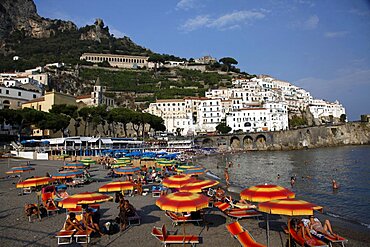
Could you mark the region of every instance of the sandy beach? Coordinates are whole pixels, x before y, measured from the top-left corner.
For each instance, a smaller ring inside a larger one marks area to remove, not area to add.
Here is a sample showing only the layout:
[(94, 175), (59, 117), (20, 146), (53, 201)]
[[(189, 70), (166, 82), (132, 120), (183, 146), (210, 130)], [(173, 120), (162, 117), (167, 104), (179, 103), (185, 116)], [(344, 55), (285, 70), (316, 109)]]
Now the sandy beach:
[[(17, 178), (7, 178), (5, 172), (9, 169), (7, 160), (3, 158), (0, 162), (0, 171), (2, 175), (0, 181), (0, 198), (1, 202), (0, 217), (0, 246), (57, 246), (57, 240), (54, 234), (61, 229), (66, 218), (66, 212), (62, 209), (59, 213), (44, 218), (40, 221), (33, 217), (33, 222), (29, 222), (23, 211), (24, 203), (37, 203), (37, 198), (35, 193), (19, 196), (20, 189), (16, 189)], [(153, 226), (161, 226), (165, 224), (170, 231), (177, 231), (181, 234), (184, 230), (182, 225), (173, 227), (169, 219), (165, 216), (164, 212), (155, 205), (155, 199), (149, 194), (145, 196), (128, 197), (129, 201), (137, 209), (142, 220), (140, 226), (133, 226), (124, 232), (100, 237), (92, 237), (90, 245), (98, 246), (161, 246), (160, 242), (153, 237), (150, 233)], [(237, 240), (233, 239), (227, 231), (225, 225), (233, 221), (216, 209), (210, 209), (206, 217), (207, 225), (202, 225), (185, 224), (186, 234), (200, 235), (203, 239), (201, 246), (240, 246)], [(335, 219), (331, 219), (336, 231), (350, 240), (346, 246), (368, 246), (370, 242), (370, 229), (362, 228), (348, 222), (344, 223)], [(93, 165), (90, 170), (93, 178), (99, 181), (76, 188), (68, 188), (68, 194), (73, 194), (87, 191), (92, 192), (97, 191), (99, 187), (112, 180), (103, 178), (109, 172), (98, 165)], [(286, 217), (272, 216), (270, 220), (270, 246), (285, 246), (287, 239), (286, 235), (282, 232), (281, 227), (286, 221)], [(54, 173), (63, 165), (63, 161), (30, 161), (35, 170), (21, 175), (25, 178), (31, 176), (44, 176), (47, 172)], [(266, 224), (263, 218), (259, 220), (255, 219), (240, 220), (241, 224), (251, 232), (256, 241), (266, 245)], [(101, 225), (110, 220), (114, 220), (118, 215), (117, 203), (112, 202), (101, 203)], [(27, 164), (25, 160), (10, 159), (10, 167)], [(73, 246), (80, 246), (74, 242)]]

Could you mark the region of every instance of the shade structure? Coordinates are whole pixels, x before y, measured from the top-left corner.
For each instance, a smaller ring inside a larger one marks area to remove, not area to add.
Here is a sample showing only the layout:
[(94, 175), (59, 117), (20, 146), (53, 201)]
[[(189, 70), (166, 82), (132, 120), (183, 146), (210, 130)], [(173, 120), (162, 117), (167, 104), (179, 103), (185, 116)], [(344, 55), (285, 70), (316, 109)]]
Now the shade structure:
[(53, 179), (49, 177), (33, 177), (35, 178), (31, 178), (27, 179), (24, 181), (16, 184), (16, 188), (22, 188), (35, 187), (44, 185), (48, 184), (54, 180), (55, 179)]
[(85, 165), (81, 163), (68, 163), (70, 164), (65, 164), (63, 167), (63, 168), (68, 169), (84, 169)]
[(12, 174), (19, 173), (28, 172), (36, 169), (32, 168), (34, 167), (26, 166), (21, 166), (17, 167), (12, 167), (8, 172), (7, 170), (6, 174)]
[(214, 180), (197, 180), (195, 181), (190, 183), (186, 185), (185, 185), (179, 189), (182, 192), (189, 192), (198, 193), (205, 189), (215, 186), (219, 184), (219, 182)]
[(79, 205), (84, 204), (89, 204), (103, 202), (108, 201), (113, 199), (113, 197), (103, 194), (95, 192), (83, 192), (85, 193), (80, 193), (72, 195), (58, 203), (58, 206), (65, 208), (76, 208), (78, 204)]
[(68, 170), (66, 171), (61, 171), (57, 173), (52, 175), (52, 178), (57, 179), (62, 179), (71, 178), (84, 174), (84, 171), (82, 170)]
[(117, 161), (131, 161), (131, 158), (127, 157), (120, 157), (122, 158), (118, 158)]
[(104, 185), (99, 188), (99, 192), (115, 192), (129, 190), (133, 190), (134, 188), (134, 184), (130, 181), (115, 181), (117, 182), (112, 182)]
[(161, 196), (156, 202), (156, 205), (162, 209), (162, 210), (166, 210), (174, 212), (193, 212), (208, 207), (209, 199), (209, 198), (201, 194), (194, 193), (188, 192), (177, 192), (170, 194)]
[(287, 199), (275, 200), (259, 203), (258, 208), (259, 211), (264, 212), (270, 214), (277, 214), (290, 216), (309, 215), (313, 215), (313, 211), (316, 210), (322, 211), (320, 210), (324, 209), (322, 207), (312, 203), (301, 200), (293, 199)]
[[(284, 199), (278, 200), (273, 200), (259, 203), (258, 208), (259, 211), (264, 212), (268, 214), (277, 214), (290, 216), (307, 215), (313, 215), (313, 210), (322, 210), (322, 207), (302, 200), (298, 200), (293, 198), (288, 198)], [(268, 217), (267, 218), (267, 244), (269, 247), (269, 233), (268, 235), (269, 230)], [(289, 240), (289, 247), (290, 245), (290, 238)]]
[(183, 171), (183, 174), (190, 175), (199, 175), (204, 174), (207, 170), (205, 168), (201, 167), (196, 167), (188, 169), (187, 169)]
[(199, 168), (199, 166), (191, 165), (183, 165), (179, 166), (175, 169), (179, 172), (183, 172), (189, 169), (194, 169)]
[(89, 159), (84, 159), (79, 161), (82, 163), (85, 164), (94, 164), (97, 162), (95, 160)]
[(130, 166), (132, 165), (132, 163), (128, 163), (124, 162), (125, 163), (117, 163), (111, 164), (111, 168), (116, 168)]
[(191, 182), (193, 182), (196, 180), (190, 176), (186, 175), (175, 175), (164, 179), (163, 178), (162, 185), (169, 188), (179, 188)]
[(167, 166), (172, 166), (176, 163), (175, 162), (174, 160), (156, 160), (157, 165), (164, 167)]
[(242, 199), (247, 200), (253, 202), (263, 202), (278, 199), (290, 198), (294, 198), (295, 194), (291, 191), (283, 187), (277, 185), (267, 184), (262, 184), (264, 185), (259, 185), (253, 186), (243, 190), (240, 194), (241, 198)]
[(140, 168), (138, 167), (122, 167), (120, 168), (114, 169), (114, 173), (122, 175), (131, 175), (135, 173), (140, 172)]

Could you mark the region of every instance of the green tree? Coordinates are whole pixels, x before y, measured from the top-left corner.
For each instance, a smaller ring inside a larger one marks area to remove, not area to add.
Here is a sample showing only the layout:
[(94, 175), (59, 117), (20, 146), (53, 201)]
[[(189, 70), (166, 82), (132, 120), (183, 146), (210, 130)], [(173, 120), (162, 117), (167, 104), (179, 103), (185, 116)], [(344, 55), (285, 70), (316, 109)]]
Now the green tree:
[(74, 123), (75, 135), (78, 136), (78, 129), (80, 126), (81, 120), (82, 120), (78, 113), (78, 107), (73, 105), (59, 104), (61, 105), (53, 105), (51, 110), (49, 111), (50, 113), (66, 115), (72, 119), (74, 119)]
[(87, 134), (86, 131), (88, 126), (89, 128), (92, 121), (93, 109), (90, 107), (84, 107), (78, 110), (79, 117), (80, 115), (81, 117), (84, 122), (84, 136), (88, 135)]
[(233, 64), (237, 65), (238, 63), (234, 58), (230, 57), (226, 57), (222, 58), (218, 61), (226, 65), (227, 67), (227, 72), (228, 72)]
[(44, 117), (41, 121), (36, 124), (37, 127), (43, 130), (49, 129), (55, 132), (61, 131), (62, 133), (62, 138), (64, 134), (64, 130), (67, 129), (70, 123), (71, 118), (68, 116), (64, 114), (46, 113), (44, 113)]
[(229, 133), (232, 129), (232, 128), (228, 126), (224, 123), (220, 123), (220, 124), (216, 126), (216, 130), (221, 133), (224, 134), (225, 134)]

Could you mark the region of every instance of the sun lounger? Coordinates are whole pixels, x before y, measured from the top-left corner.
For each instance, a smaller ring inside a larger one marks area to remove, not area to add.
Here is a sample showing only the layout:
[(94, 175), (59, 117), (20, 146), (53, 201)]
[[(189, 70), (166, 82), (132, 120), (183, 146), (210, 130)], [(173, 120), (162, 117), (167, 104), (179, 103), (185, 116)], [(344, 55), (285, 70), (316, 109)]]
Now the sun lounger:
[(93, 231), (89, 229), (87, 230), (83, 230), (77, 231), (74, 235), (76, 242), (77, 243), (88, 243), (90, 242), (90, 238), (91, 234)]
[(301, 246), (316, 247), (327, 247), (328, 245), (324, 242), (320, 240), (313, 236), (310, 239), (310, 237), (306, 235), (304, 239), (301, 234), (298, 234), (296, 230), (292, 227), (291, 222), (289, 222), (290, 226), (289, 231), (288, 231), (290, 235), (295, 242)]
[(200, 238), (199, 236), (191, 235), (168, 235), (167, 229), (166, 229), (165, 225), (163, 225), (161, 230), (155, 227), (152, 230), (152, 235), (162, 243), (165, 247), (170, 244), (190, 244), (194, 246), (199, 243), (200, 243)]
[(130, 217), (128, 217), (128, 223), (130, 227), (130, 225), (132, 226), (136, 226), (141, 224), (141, 217), (137, 214), (139, 213), (135, 212), (135, 215)]
[(160, 197), (161, 193), (162, 187), (158, 185), (154, 185), (156, 186), (152, 186), (152, 197)]
[(230, 233), (234, 238), (238, 239), (239, 243), (243, 246), (254, 247), (264, 247), (266, 246), (259, 243), (257, 243), (247, 230), (242, 227), (239, 223), (240, 222), (234, 222), (230, 224), (226, 226), (226, 227)]
[(344, 247), (348, 240), (343, 237), (342, 237), (338, 235), (334, 236), (327, 234), (313, 234), (311, 231), (311, 234), (317, 238), (326, 242), (331, 246), (336, 243), (340, 244)]
[[(65, 222), (62, 228), (59, 232), (56, 233), (55, 237), (56, 237), (58, 241), (58, 245), (71, 244), (73, 240), (72, 238), (73, 236), (76, 232), (76, 230), (66, 230), (65, 227), (66, 223)], [(76, 219), (79, 221), (82, 219), (82, 215), (76, 215)], [(67, 218), (69, 217), (68, 215)]]
[(179, 216), (172, 212), (168, 211), (165, 212), (166, 216), (170, 218), (172, 222), (173, 226), (177, 226), (180, 223), (186, 223), (193, 222), (198, 224), (199, 225), (203, 220), (202, 218), (196, 219), (195, 219), (191, 216)]
[(220, 203), (216, 205), (222, 212), (228, 216), (237, 220), (245, 218), (258, 217), (262, 216), (263, 215), (259, 212), (253, 209), (245, 209), (235, 208), (231, 208), (231, 205), (228, 203)]

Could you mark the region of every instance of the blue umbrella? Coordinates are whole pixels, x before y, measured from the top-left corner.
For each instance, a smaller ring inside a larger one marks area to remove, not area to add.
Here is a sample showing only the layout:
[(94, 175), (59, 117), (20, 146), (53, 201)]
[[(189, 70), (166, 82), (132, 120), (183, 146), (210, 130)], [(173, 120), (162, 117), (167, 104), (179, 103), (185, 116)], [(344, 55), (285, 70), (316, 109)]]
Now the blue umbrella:
[(114, 173), (118, 174), (125, 175), (133, 174), (137, 172), (140, 172), (140, 168), (138, 167), (123, 167), (115, 169), (114, 168)]
[(74, 170), (70, 171), (61, 171), (58, 173), (52, 175), (52, 178), (59, 179), (71, 178), (77, 176), (77, 175), (81, 175), (85, 172), (82, 170)]

